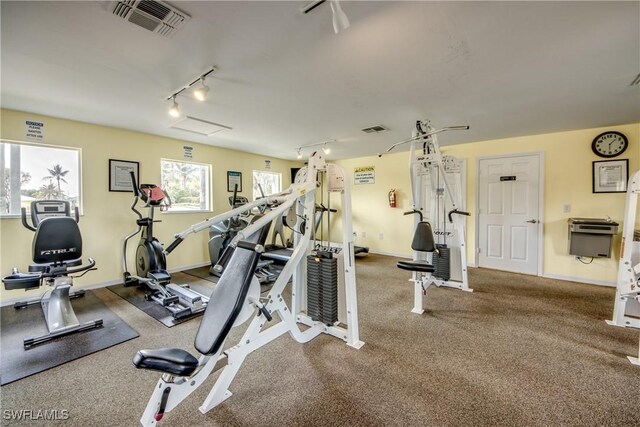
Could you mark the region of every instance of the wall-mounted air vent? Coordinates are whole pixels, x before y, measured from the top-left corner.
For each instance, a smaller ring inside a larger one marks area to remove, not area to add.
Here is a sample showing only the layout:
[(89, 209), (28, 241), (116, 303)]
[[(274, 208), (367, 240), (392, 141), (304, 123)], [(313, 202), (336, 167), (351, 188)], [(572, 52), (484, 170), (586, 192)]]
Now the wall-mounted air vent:
[(630, 84), (630, 86), (640, 86), (640, 74), (635, 77), (635, 78)]
[(148, 30), (156, 33), (165, 37), (170, 37), (190, 19), (190, 16), (172, 6), (165, 2), (157, 0), (123, 0), (113, 2), (111, 11), (116, 16)]
[(368, 128), (363, 128), (362, 131), (366, 133), (377, 133), (386, 131), (390, 130), (388, 128), (382, 125), (374, 125), (376, 126), (366, 127)]

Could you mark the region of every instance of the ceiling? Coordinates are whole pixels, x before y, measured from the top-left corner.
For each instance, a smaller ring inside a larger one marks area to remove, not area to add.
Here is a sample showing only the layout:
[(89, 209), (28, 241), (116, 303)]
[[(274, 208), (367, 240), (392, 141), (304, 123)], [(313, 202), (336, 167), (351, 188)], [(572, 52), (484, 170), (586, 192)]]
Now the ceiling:
[[(1, 2), (1, 107), (149, 133), (294, 160), (298, 146), (336, 139), (329, 158), (347, 158), (374, 154), (411, 135), (415, 120), (429, 118), (435, 126), (470, 125), (470, 131), (445, 133), (439, 138), (442, 145), (568, 130), (640, 122), (640, 86), (629, 86), (640, 71), (640, 2), (340, 2), (352, 26), (334, 35), (328, 2), (304, 16), (299, 9), (308, 2), (175, 2), (192, 19), (171, 38), (164, 38), (113, 16), (109, 11), (110, 2)], [(167, 97), (213, 65), (219, 68), (206, 82), (212, 88), (205, 104), (188, 95), (177, 98), (184, 114), (233, 128), (207, 137), (169, 128), (175, 119), (169, 118)], [(365, 134), (360, 129), (381, 123), (391, 130), (378, 134)]]

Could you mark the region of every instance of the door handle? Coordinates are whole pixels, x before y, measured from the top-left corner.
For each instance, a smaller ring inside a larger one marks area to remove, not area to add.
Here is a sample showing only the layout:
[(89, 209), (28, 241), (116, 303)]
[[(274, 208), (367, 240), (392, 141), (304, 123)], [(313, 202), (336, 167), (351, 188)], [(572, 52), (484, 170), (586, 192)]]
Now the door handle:
[(525, 222), (530, 223), (535, 224), (539, 222), (535, 219), (532, 219)]

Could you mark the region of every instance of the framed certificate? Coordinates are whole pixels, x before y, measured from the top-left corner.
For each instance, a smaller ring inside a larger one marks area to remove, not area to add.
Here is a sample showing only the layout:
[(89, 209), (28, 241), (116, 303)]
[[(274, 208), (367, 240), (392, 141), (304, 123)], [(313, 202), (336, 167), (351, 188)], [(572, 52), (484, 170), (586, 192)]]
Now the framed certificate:
[(628, 159), (621, 159), (619, 160), (597, 161), (593, 161), (592, 188), (592, 193), (622, 193), (627, 191), (628, 177)]
[(136, 182), (139, 182), (139, 162), (109, 159), (109, 191), (116, 192), (132, 192), (133, 188), (130, 173), (134, 171)]
[(228, 192), (233, 192), (236, 185), (237, 185), (237, 192), (240, 193), (242, 192), (242, 174), (241, 172), (231, 171), (227, 171), (227, 180)]

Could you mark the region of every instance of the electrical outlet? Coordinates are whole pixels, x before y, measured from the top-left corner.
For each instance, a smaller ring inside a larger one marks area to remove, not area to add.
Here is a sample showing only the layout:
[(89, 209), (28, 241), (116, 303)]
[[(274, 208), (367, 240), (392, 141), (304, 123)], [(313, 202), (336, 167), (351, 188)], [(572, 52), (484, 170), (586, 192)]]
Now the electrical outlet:
[(570, 213), (571, 211), (571, 204), (564, 204), (563, 207), (563, 213)]
[(380, 232), (382, 233), (379, 233), (379, 240), (383, 240), (384, 238), (384, 233)]
[(364, 231), (361, 233), (362, 238), (366, 238), (367, 233)]

